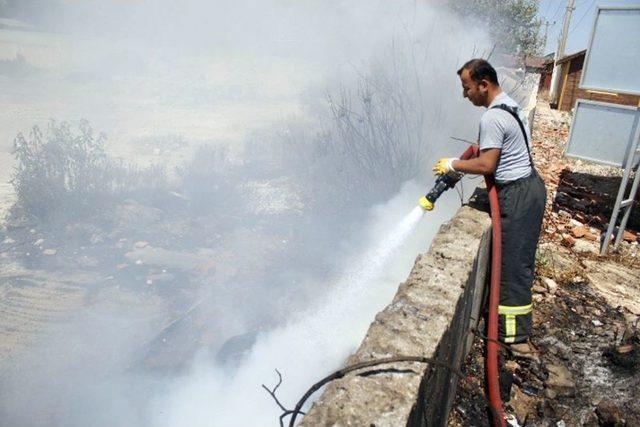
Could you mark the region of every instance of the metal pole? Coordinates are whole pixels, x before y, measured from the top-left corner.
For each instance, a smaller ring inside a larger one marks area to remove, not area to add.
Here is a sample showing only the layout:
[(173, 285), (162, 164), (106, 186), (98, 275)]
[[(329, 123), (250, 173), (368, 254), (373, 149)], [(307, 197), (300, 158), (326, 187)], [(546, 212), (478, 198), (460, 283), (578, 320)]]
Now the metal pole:
[[(610, 221), (602, 243), (600, 254), (601, 256), (605, 255), (612, 235), (614, 230), (619, 212), (625, 193), (631, 170), (633, 168), (636, 151), (638, 147), (636, 142), (636, 147), (631, 147), (631, 153), (627, 156), (627, 160), (619, 190), (616, 199)], [(634, 137), (636, 141), (640, 140), (640, 126), (637, 126)], [(640, 173), (636, 173), (634, 180), (634, 185), (637, 191), (637, 183)], [(630, 208), (629, 210), (626, 212), (630, 212)]]
[[(624, 207), (625, 213), (621, 221), (615, 241), (614, 248), (617, 248), (621, 240), (629, 218), (633, 206), (640, 181), (640, 167), (636, 167), (635, 174), (632, 186), (627, 200), (624, 200), (629, 203)], [(633, 168), (635, 161), (636, 156), (640, 153), (640, 135), (637, 142), (635, 148), (632, 152), (632, 155), (630, 161), (631, 162), (629, 168)]]
[(568, 35), (572, 12), (574, 9), (574, 0), (568, 0), (568, 2), (564, 18), (562, 31), (559, 37), (558, 44), (554, 58), (554, 67), (553, 71), (550, 91), (550, 95), (552, 103), (556, 103), (558, 98), (559, 83), (561, 70), (562, 67), (558, 66), (557, 62), (563, 58), (565, 53), (566, 42)]
[(543, 49), (546, 49), (547, 40), (548, 36), (548, 32), (549, 22), (547, 19), (545, 22), (545, 29), (543, 39)]
[(614, 206), (613, 210), (607, 230), (605, 234), (600, 253), (601, 257), (606, 254), (610, 239), (614, 230), (618, 215), (621, 203), (626, 189), (626, 185), (628, 181), (630, 171), (630, 167), (626, 167), (624, 171), (623, 177)]
[(574, 0), (568, 0), (568, 4), (566, 10), (563, 24), (562, 35), (560, 40), (561, 46), (559, 49), (560, 55), (564, 56), (565, 54), (566, 44), (568, 36), (571, 19), (573, 10), (575, 9), (574, 4)]

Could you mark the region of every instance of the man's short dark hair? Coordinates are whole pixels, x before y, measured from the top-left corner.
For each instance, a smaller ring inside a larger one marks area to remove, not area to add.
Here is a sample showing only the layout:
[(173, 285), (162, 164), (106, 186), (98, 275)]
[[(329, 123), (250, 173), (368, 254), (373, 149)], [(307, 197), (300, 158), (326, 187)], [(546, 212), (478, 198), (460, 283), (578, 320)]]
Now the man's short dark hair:
[(483, 78), (494, 84), (499, 85), (496, 71), (489, 62), (483, 59), (477, 58), (469, 61), (464, 64), (457, 72), (458, 76), (462, 74), (463, 70), (468, 70), (470, 76), (475, 82), (479, 83)]

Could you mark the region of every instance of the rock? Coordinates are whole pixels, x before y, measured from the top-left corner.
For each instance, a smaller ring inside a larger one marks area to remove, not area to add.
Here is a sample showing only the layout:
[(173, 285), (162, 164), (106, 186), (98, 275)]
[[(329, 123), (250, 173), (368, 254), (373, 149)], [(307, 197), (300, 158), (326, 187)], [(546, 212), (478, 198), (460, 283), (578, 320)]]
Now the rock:
[(549, 399), (554, 399), (557, 397), (557, 393), (552, 389), (547, 388), (544, 392), (545, 397)]
[(547, 364), (546, 366), (549, 376), (545, 382), (546, 387), (551, 389), (559, 396), (575, 396), (575, 384), (573, 380), (571, 372), (563, 365), (559, 364)]
[(535, 413), (536, 399), (523, 393), (518, 387), (514, 388), (514, 392), (513, 396), (509, 402), (509, 404), (513, 409), (520, 425), (524, 425), (529, 415)]
[(41, 238), (37, 240), (32, 244), (35, 246), (40, 246), (44, 243), (44, 239), (42, 238)]
[(571, 231), (572, 236), (577, 238), (581, 238), (586, 235), (589, 231), (587, 227), (583, 226), (574, 226)]
[(55, 249), (45, 249), (44, 251), (43, 249), (43, 254), (49, 256), (55, 255), (57, 252), (57, 250)]
[(599, 422), (601, 426), (609, 426), (613, 427), (624, 426), (625, 422), (622, 417), (620, 409), (616, 403), (609, 399), (603, 399), (597, 406), (595, 410)]
[(149, 244), (149, 242), (145, 241), (136, 241), (134, 245), (135, 248), (139, 248), (139, 249), (147, 247)]
[(505, 368), (511, 372), (515, 372), (520, 366), (517, 362), (513, 360), (510, 360), (505, 363)]
[(600, 320), (596, 319), (593, 319), (592, 322), (593, 325), (597, 327), (599, 327), (603, 325), (603, 324)]
[(566, 220), (570, 220), (572, 219), (570, 213), (562, 209), (558, 211), (558, 215)]
[(122, 270), (128, 267), (130, 265), (127, 263), (119, 263), (121, 264), (117, 264), (116, 267), (118, 270)]
[(617, 352), (621, 354), (625, 354), (630, 352), (633, 351), (634, 347), (632, 344), (625, 344), (627, 345), (622, 345), (618, 347), (617, 348)]
[(599, 236), (595, 233), (589, 232), (587, 232), (584, 236), (585, 239), (595, 242), (599, 240)]
[(579, 305), (575, 307), (574, 306), (573, 311), (576, 313), (580, 315), (583, 315), (585, 312), (585, 310), (583, 306), (581, 305)]
[(572, 351), (570, 347), (555, 337), (551, 335), (552, 336), (547, 336), (539, 340), (537, 344), (541, 347), (553, 352), (561, 358), (567, 360), (572, 356)]
[(532, 289), (534, 293), (546, 293), (547, 291), (547, 289), (541, 285), (535, 284)]
[(581, 239), (574, 242), (573, 248), (576, 252), (583, 253), (590, 253), (599, 254), (599, 250), (598, 246), (594, 244), (592, 240)]
[(555, 294), (558, 288), (558, 284), (552, 279), (543, 276), (542, 281), (544, 285), (550, 294)]
[(569, 221), (570, 225), (574, 228), (577, 228), (584, 227), (584, 226), (581, 222), (576, 220), (572, 218)]
[(590, 412), (587, 416), (583, 421), (583, 426), (586, 427), (598, 427), (599, 425), (599, 421), (595, 412)]
[(633, 242), (637, 241), (637, 239), (636, 235), (626, 230), (623, 232), (622, 239), (625, 241), (629, 242)]
[(562, 237), (562, 244), (568, 247), (573, 247), (573, 246), (576, 242), (575, 238), (568, 234), (562, 234), (561, 239)]

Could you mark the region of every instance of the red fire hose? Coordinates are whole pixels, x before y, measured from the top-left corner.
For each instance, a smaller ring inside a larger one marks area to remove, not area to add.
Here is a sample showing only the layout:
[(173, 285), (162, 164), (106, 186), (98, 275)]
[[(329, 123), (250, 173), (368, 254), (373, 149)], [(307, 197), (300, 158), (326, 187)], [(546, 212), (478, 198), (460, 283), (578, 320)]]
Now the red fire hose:
[[(502, 250), (500, 209), (497, 191), (492, 175), (485, 175), (485, 181), (488, 193), (490, 206), (492, 225), (492, 252), (491, 273), (487, 335), (487, 346), (485, 362), (485, 369), (488, 398), (493, 419), (493, 426), (506, 427), (505, 417), (500, 392), (498, 362), (498, 324), (499, 318), (498, 311), (500, 292)], [(471, 146), (459, 157), (464, 160), (477, 156), (479, 151), (478, 146)]]

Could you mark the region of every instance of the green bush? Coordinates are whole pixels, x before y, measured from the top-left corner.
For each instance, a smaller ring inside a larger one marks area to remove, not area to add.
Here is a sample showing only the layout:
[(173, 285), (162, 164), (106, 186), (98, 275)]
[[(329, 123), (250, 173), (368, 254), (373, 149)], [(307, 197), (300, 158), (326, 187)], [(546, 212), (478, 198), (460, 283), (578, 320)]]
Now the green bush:
[(63, 218), (76, 218), (92, 214), (125, 197), (131, 197), (137, 193), (150, 194), (166, 187), (166, 175), (164, 169), (157, 167), (142, 169), (109, 158), (105, 153), (104, 146), (106, 138), (102, 133), (96, 136), (88, 122), (82, 120), (75, 132), (67, 122), (58, 122), (51, 120), (45, 132), (35, 125), (27, 137), (20, 133), (14, 140), (14, 154), (19, 163), (12, 180), (17, 197), (16, 207), (26, 213), (44, 221)]

